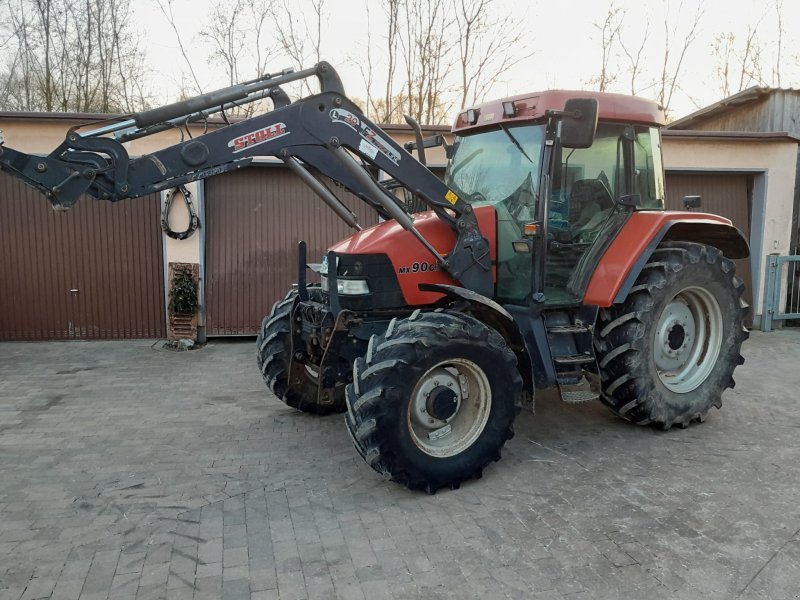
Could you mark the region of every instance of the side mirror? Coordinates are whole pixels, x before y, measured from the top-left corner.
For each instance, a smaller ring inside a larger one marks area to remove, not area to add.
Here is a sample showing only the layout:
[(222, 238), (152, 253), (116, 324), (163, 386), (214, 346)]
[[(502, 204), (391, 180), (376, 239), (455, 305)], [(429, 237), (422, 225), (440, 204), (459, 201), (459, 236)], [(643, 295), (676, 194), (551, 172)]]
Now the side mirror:
[(598, 119), (598, 103), (596, 99), (578, 98), (571, 98), (566, 101), (561, 124), (561, 147), (580, 149), (588, 148), (592, 145), (596, 131)]
[(685, 209), (690, 211), (696, 209), (700, 208), (702, 204), (702, 197), (698, 195), (691, 195), (683, 197), (683, 204)]

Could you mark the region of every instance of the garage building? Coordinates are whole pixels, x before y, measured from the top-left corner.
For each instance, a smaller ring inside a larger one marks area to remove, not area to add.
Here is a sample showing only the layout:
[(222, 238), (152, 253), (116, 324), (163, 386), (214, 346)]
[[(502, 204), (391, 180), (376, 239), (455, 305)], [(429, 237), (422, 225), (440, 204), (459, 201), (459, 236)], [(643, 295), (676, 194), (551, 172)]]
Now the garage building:
[[(306, 239), (311, 261), (334, 242), (350, 234), (348, 229), (313, 193), (278, 161), (266, 160), (251, 168), (206, 179), (190, 187), (202, 224), (196, 233), (184, 241), (167, 238), (159, 228), (163, 194), (113, 204), (94, 200), (82, 201), (69, 212), (55, 212), (38, 192), (0, 172), (0, 319), (0, 340), (161, 338), (168, 335), (167, 290), (171, 264), (197, 264), (202, 309), (197, 322), (199, 336), (253, 335), (274, 301), (284, 295), (296, 277), (296, 241)], [(750, 239), (753, 256), (736, 267), (748, 285), (756, 326), (763, 306), (763, 274), (768, 253), (788, 253), (792, 236), (798, 138), (787, 132), (665, 130), (663, 136), (668, 208), (681, 209), (683, 195), (703, 195), (703, 210), (729, 217)], [(0, 125), (10, 146), (31, 153), (46, 153), (56, 147), (71, 126), (107, 119), (107, 115), (28, 113), (0, 113)], [(140, 155), (181, 141), (178, 132), (169, 131), (125, 144), (130, 155)], [(340, 194), (365, 226), (375, 222), (375, 215), (366, 205), (345, 194)], [(170, 217), (173, 229), (180, 230), (189, 222), (183, 203), (175, 202)], [(401, 143), (412, 139), (407, 126), (385, 126), (388, 133)], [(441, 169), (446, 161), (442, 151), (429, 152), (429, 162)], [(444, 133), (449, 128), (431, 127), (424, 134)]]

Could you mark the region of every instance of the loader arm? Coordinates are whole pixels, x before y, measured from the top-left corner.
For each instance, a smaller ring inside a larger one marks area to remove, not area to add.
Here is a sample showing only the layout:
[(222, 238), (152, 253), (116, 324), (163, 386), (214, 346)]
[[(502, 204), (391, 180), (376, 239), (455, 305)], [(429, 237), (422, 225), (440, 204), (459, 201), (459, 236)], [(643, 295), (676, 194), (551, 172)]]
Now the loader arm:
[[(494, 290), (488, 242), (481, 232), (471, 205), (449, 188), (416, 159), (361, 113), (360, 109), (344, 96), (338, 76), (330, 65), (321, 62), (312, 69), (271, 76), (131, 116), (125, 120), (82, 135), (77, 128), (70, 129), (64, 142), (47, 157), (31, 156), (0, 145), (0, 167), (43, 192), (56, 208), (68, 208), (84, 193), (110, 201), (138, 197), (248, 166), (256, 156), (274, 156), (284, 161), (347, 222), (357, 228), (354, 217), (334, 195), (314, 185), (308, 166), (337, 182), (412, 233), (436, 259), (440, 266), (467, 288), (490, 297)], [(272, 111), (220, 128), (147, 155), (131, 159), (121, 142), (107, 135), (116, 131), (119, 139), (134, 139), (164, 129), (163, 125), (226, 103), (247, 101), (267, 88), (278, 89), (281, 84), (311, 76), (320, 78), (322, 92), (287, 105), (280, 101)], [(379, 183), (360, 162), (381, 169), (419, 197), (455, 233), (456, 241), (451, 251), (444, 256), (415, 228), (413, 218), (403, 210), (396, 198)]]

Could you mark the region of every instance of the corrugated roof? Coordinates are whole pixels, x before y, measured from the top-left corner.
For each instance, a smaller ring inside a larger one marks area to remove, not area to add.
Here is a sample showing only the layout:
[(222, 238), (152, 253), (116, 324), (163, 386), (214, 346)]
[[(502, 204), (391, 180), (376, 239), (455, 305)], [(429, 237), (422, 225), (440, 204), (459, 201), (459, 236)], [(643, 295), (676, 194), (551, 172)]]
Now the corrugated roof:
[(779, 88), (754, 86), (726, 98), (670, 123), (667, 127), (669, 129), (684, 129), (689, 128), (699, 121), (706, 119), (724, 112), (731, 108), (736, 107), (756, 101), (777, 91), (784, 91), (800, 93), (800, 91), (793, 88)]
[(682, 130), (662, 129), (662, 137), (666, 138), (687, 139), (698, 139), (734, 141), (791, 141), (796, 143), (800, 143), (800, 136), (787, 132), (760, 132), (738, 131), (715, 131), (693, 130)]

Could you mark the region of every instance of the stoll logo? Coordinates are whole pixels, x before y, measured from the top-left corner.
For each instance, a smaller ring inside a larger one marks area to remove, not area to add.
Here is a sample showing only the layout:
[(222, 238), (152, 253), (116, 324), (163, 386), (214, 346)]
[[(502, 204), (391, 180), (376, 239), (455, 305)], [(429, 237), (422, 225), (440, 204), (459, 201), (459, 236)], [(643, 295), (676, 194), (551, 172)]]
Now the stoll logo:
[(233, 153), (240, 152), (248, 148), (262, 144), (287, 135), (290, 133), (286, 128), (284, 123), (280, 122), (269, 126), (243, 135), (233, 139), (228, 142), (227, 146), (234, 148)]

